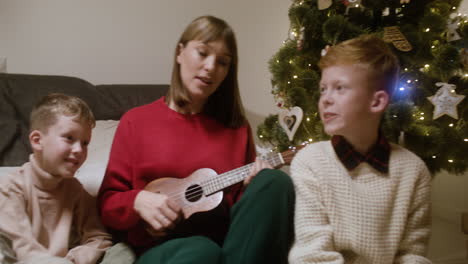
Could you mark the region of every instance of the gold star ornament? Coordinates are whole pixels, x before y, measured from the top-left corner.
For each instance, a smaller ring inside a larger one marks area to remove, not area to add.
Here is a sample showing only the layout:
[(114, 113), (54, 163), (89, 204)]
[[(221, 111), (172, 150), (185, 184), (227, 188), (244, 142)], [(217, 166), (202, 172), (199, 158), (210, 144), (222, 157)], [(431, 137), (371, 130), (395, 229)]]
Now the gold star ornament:
[(435, 85), (441, 87), (434, 96), (427, 97), (428, 99), (435, 107), (433, 114), (433, 118), (434, 120), (444, 115), (448, 115), (455, 119), (458, 119), (457, 105), (465, 98), (465, 96), (456, 94), (455, 90), (456, 86), (452, 84), (439, 82)]

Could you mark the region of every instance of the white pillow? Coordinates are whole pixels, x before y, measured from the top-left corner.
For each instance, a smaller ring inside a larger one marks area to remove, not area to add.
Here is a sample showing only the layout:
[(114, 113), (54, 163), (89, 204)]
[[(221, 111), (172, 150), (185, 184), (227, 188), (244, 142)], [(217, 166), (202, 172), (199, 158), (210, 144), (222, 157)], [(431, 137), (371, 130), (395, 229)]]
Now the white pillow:
[(84, 187), (91, 195), (96, 196), (102, 182), (109, 157), (110, 150), (112, 143), (115, 131), (118, 125), (119, 121), (113, 120), (96, 120), (96, 126), (93, 130), (90, 144), (88, 147), (88, 158), (74, 176), (82, 183)]
[(20, 166), (16, 167), (0, 167), (0, 177), (6, 176), (7, 175), (11, 173), (20, 168)]

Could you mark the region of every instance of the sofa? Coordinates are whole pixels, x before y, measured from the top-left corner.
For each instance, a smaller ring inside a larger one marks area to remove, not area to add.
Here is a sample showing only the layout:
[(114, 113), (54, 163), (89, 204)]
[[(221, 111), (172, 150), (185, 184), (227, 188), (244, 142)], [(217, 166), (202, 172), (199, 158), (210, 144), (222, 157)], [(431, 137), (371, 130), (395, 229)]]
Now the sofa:
[(23, 74), (0, 73), (0, 177), (26, 162), (31, 152), (28, 138), (29, 130), (29, 116), (33, 106), (39, 99), (47, 94), (55, 92), (62, 93), (79, 97), (88, 103), (94, 114), (97, 121), (88, 150), (88, 158), (76, 175), (88, 192), (95, 196), (101, 183), (107, 162), (112, 139), (120, 118), (125, 112), (134, 107), (149, 103), (165, 95), (169, 87), (165, 84), (106, 84), (94, 85), (87, 81), (76, 77), (45, 75)]

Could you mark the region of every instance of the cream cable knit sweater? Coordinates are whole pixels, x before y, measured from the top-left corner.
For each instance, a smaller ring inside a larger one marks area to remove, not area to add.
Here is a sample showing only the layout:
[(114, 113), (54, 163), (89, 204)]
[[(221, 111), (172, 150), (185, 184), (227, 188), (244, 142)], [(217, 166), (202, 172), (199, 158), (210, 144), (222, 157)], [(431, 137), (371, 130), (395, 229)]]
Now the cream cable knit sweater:
[(409, 151), (397, 145), (391, 144), (391, 152), (388, 175), (374, 170), (368, 163), (362, 163), (352, 171), (347, 171), (336, 156), (330, 140), (309, 145), (297, 154), (291, 165), (291, 174), (296, 190), (295, 227), (295, 241), (289, 255), (289, 260), (291, 264), (308, 263), (348, 263), (359, 264), (363, 263), (374, 264), (399, 263), (431, 263), (425, 256), (430, 233), (430, 174), (422, 160)]

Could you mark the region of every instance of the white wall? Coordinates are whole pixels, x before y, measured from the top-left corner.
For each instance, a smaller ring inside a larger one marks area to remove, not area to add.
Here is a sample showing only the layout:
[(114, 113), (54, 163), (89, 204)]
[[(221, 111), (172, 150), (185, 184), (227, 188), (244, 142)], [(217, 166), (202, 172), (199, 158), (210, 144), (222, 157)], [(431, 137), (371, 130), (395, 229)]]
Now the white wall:
[(287, 13), (291, 1), (287, 0), (143, 0), (132, 1), (120, 0), (82, 0), (78, 1), (64, 0), (0, 0), (0, 57), (7, 57), (7, 71), (13, 73), (23, 73), (69, 75), (82, 78), (94, 84), (123, 83), (169, 83), (172, 64), (173, 51), (178, 38), (187, 24), (196, 17), (207, 14), (218, 16), (226, 20), (235, 30), (238, 40), (240, 62), (239, 77), (242, 98), (253, 128), (267, 115), (276, 111), (271, 93), (270, 78), (267, 63), (268, 59), (276, 52), (287, 35), (289, 24)]
[[(240, 60), (239, 75), (241, 94), (247, 113), (253, 129), (269, 114), (278, 112), (271, 94), (270, 76), (267, 61), (276, 52), (287, 35), (289, 26), (288, 9), (292, 0), (176, 0), (82, 0), (78, 1), (66, 0), (0, 0), (0, 57), (7, 57), (7, 72), (20, 73), (69, 75), (82, 78), (94, 84), (123, 83), (168, 83), (170, 78), (173, 50), (179, 36), (186, 25), (194, 18), (207, 13), (223, 18), (233, 27), (237, 34)], [(468, 13), (468, 0), (463, 0), (461, 7), (462, 13)]]

